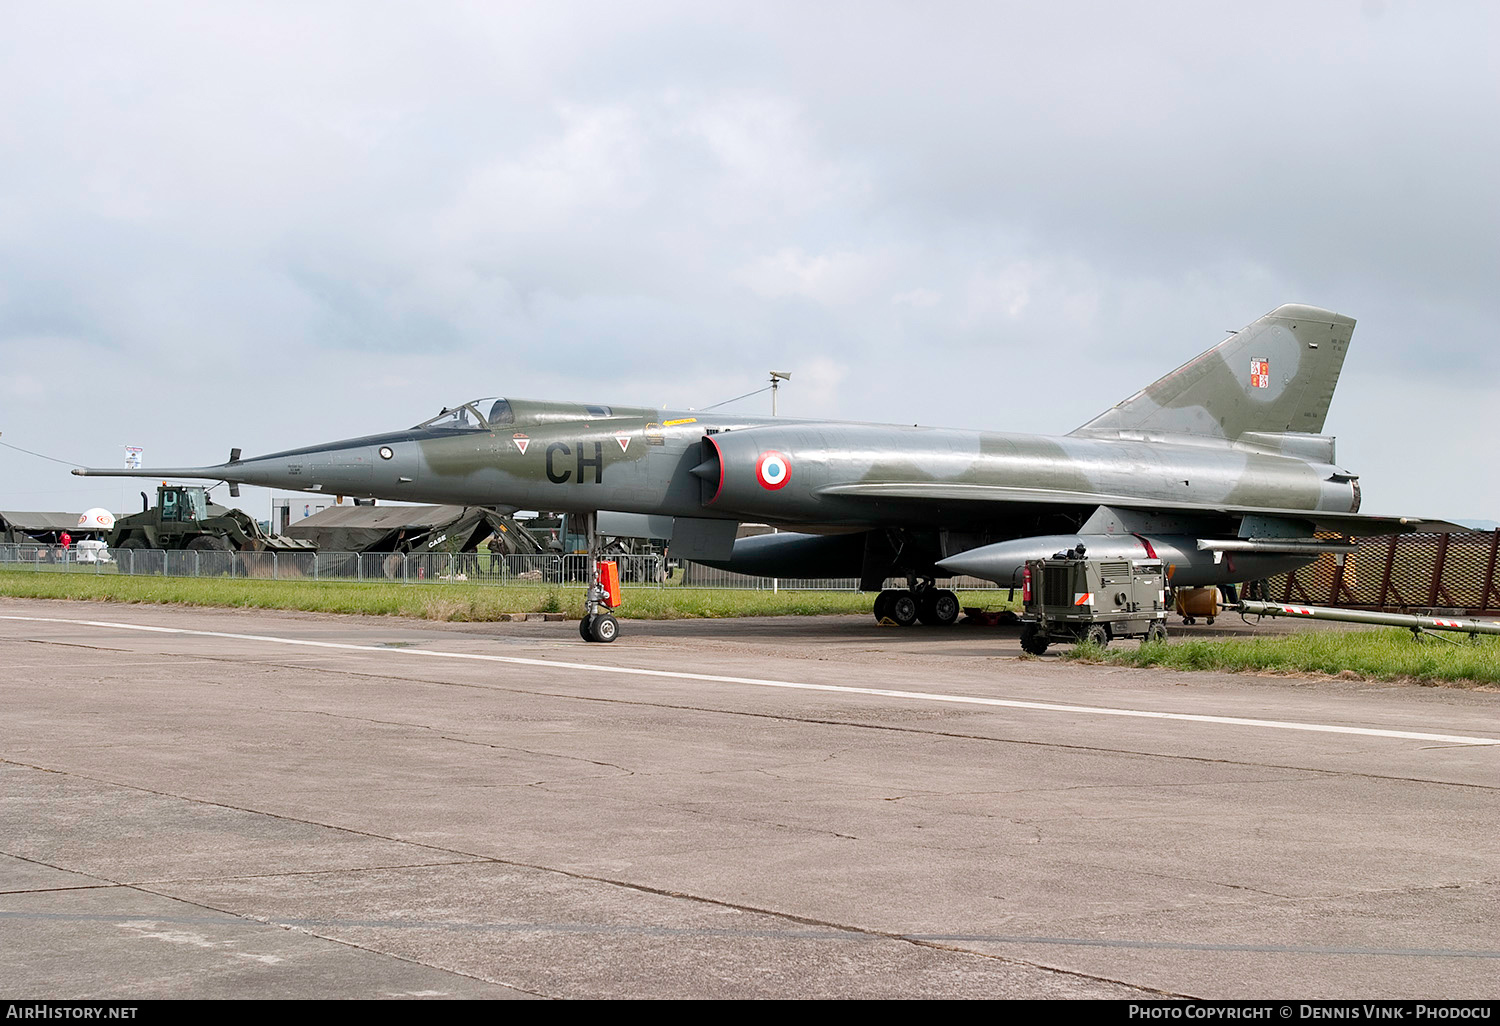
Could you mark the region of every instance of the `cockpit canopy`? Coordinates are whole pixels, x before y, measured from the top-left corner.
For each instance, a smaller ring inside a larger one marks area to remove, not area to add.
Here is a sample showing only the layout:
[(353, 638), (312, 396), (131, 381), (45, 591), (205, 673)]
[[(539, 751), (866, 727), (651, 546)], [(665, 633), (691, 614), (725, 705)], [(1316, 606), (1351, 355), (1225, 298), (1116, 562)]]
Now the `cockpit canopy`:
[(414, 430), (453, 431), (484, 430), (514, 424), (514, 416), (508, 401), (504, 398), (490, 397), (474, 400), (452, 408), (445, 407), (438, 415), (415, 426)]
[[(445, 407), (438, 415), (415, 426), (413, 430), (457, 432), (505, 428), (516, 424), (516, 416), (509, 401), (505, 398), (489, 397), (470, 401), (452, 408)], [(589, 417), (602, 419), (613, 416), (613, 409), (608, 406), (593, 404), (549, 404), (553, 407), (545, 411), (536, 409), (538, 404), (528, 403), (527, 423), (536, 420), (569, 419)]]

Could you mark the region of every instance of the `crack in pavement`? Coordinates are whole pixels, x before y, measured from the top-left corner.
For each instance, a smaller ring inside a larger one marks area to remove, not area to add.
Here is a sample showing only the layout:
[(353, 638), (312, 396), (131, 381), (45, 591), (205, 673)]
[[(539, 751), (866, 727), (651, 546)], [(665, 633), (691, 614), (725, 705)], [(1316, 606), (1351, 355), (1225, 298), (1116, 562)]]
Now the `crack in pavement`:
[[(554, 752), (548, 752), (512, 746), (502, 745), (439, 733), (439, 739), (448, 742), (470, 745), (546, 758), (577, 762), (615, 769), (628, 776), (634, 776), (637, 771), (612, 763)], [(405, 721), (393, 721), (351, 715), (304, 707), (293, 710), (281, 710), (284, 714), (294, 712), (340, 720), (432, 732), (441, 732), (448, 727)], [(277, 693), (291, 701), (293, 697), (276, 688)]]
[[(635, 776), (637, 771), (609, 762), (551, 752), (545, 752), (513, 746), (500, 745), (492, 743), (443, 735), (442, 740), (500, 751), (519, 753), (544, 758), (549, 758), (614, 769), (626, 776)], [(545, 783), (545, 781), (538, 781), (535, 783)]]

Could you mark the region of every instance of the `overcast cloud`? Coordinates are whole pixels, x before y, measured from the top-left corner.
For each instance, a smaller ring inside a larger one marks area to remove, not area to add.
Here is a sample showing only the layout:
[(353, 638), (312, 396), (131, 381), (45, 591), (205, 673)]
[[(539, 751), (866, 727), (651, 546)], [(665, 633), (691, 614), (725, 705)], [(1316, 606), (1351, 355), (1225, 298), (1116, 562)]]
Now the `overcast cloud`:
[[(1500, 519), (1491, 428), (1500, 358), (1489, 339), (1500, 316), (1500, 74), (1493, 59), (1500, 7), (1349, 0), (1314, 4), (690, 3), (0, 4), (0, 440), (71, 460), (118, 466), (124, 445), (144, 445), (148, 465), (196, 464), (415, 423), (453, 401), (494, 394), (701, 407), (756, 388), (771, 367), (794, 372), (778, 403), (783, 414), (1064, 433), (1276, 305), (1305, 301), (1360, 319), (1328, 424), (1372, 511)], [(0, 448), (0, 509), (132, 508), (138, 487), (70, 478), (63, 467)], [(245, 508), (265, 518), (265, 495), (246, 489)]]

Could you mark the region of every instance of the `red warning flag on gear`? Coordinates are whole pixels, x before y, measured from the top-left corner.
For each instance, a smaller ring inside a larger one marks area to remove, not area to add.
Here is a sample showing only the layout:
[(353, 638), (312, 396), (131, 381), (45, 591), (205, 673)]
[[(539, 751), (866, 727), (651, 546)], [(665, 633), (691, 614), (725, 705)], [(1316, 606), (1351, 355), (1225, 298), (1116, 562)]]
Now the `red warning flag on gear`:
[(622, 601), (618, 568), (617, 562), (611, 560), (599, 562), (598, 566), (600, 573), (600, 583), (604, 593), (603, 600), (604, 604), (611, 609), (619, 607)]

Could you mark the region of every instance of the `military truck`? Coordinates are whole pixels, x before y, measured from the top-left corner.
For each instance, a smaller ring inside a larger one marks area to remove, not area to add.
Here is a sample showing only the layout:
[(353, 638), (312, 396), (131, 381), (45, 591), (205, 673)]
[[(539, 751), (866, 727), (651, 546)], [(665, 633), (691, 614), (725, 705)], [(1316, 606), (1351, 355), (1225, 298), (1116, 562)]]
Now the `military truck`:
[(310, 542), (265, 533), (255, 521), (242, 511), (212, 503), (205, 486), (164, 484), (157, 489), (157, 505), (148, 508), (146, 494), (142, 493), (143, 512), (118, 518), (106, 539), (110, 550), (149, 549), (182, 549), (213, 552), (249, 551), (256, 552), (314, 552), (317, 548)]
[(1088, 642), (1104, 647), (1114, 638), (1137, 637), (1147, 640), (1165, 640), (1167, 610), (1163, 567), (1160, 560), (1086, 559), (1086, 548), (1080, 545), (1047, 559), (1026, 561), (1023, 582), (1024, 615), (1020, 643), (1026, 652), (1040, 656), (1053, 641)]

